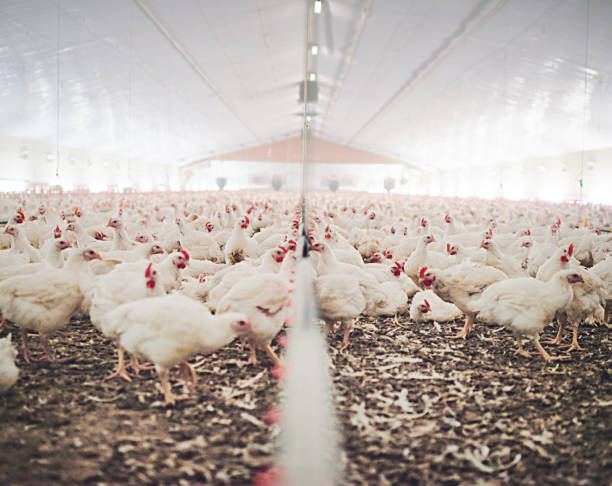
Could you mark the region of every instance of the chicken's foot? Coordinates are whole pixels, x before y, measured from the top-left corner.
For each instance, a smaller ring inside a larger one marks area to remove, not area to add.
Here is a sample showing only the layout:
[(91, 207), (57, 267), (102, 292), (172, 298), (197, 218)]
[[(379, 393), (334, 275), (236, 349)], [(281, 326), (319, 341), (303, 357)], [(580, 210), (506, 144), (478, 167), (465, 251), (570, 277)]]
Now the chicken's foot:
[(581, 347), (578, 342), (578, 328), (576, 327), (572, 329), (573, 336), (572, 337), (572, 342), (568, 349), (568, 352), (575, 351), (573, 350), (580, 351), (586, 349), (582, 347)]
[(471, 333), (473, 329), (474, 321), (473, 317), (469, 315), (466, 315), (464, 328), (458, 333), (454, 336), (453, 337), (453, 338), (458, 339), (463, 339), (465, 340), (470, 333)]
[(525, 357), (530, 357), (531, 355), (530, 353), (526, 351), (523, 347), (522, 341), (520, 337), (516, 337), (517, 345), (517, 349), (514, 353), (515, 356), (518, 355)]
[(175, 405), (178, 401), (194, 399), (195, 397), (188, 395), (177, 395), (172, 392), (167, 371), (163, 371), (158, 373), (161, 385), (165, 400), (165, 405)]
[(22, 356), (25, 362), (29, 364), (32, 364), (32, 360), (30, 352), (27, 343), (27, 334), (25, 330), (26, 329), (21, 328), (20, 330), (21, 340), (21, 350)]
[(568, 356), (552, 356), (543, 348), (538, 339), (535, 339), (534, 342), (535, 345), (538, 350), (540, 355), (548, 362), (550, 362), (556, 360), (563, 360), (568, 359)]
[(262, 346), (262, 348), (274, 363), (276, 365), (280, 366), (282, 363), (281, 359), (278, 356), (271, 347), (270, 344), (266, 344), (268, 345)]
[(340, 351), (343, 351), (348, 348), (350, 344), (349, 342), (350, 334), (354, 325), (354, 321), (350, 319), (350, 321), (344, 323), (344, 332), (342, 344), (340, 347)]
[(117, 360), (117, 364), (114, 372), (110, 374), (103, 378), (103, 382), (116, 378), (121, 378), (131, 383), (132, 379), (126, 368), (125, 362), (124, 351), (122, 347), (118, 345), (117, 350), (118, 355)]

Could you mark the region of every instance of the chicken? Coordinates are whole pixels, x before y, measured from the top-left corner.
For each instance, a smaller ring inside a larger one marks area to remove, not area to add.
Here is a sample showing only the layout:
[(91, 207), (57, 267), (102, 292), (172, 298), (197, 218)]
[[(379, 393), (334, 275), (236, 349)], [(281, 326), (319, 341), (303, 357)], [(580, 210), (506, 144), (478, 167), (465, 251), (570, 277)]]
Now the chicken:
[(47, 337), (68, 324), (72, 315), (79, 309), (83, 296), (78, 285), (79, 273), (84, 265), (91, 260), (101, 258), (95, 250), (85, 248), (73, 251), (62, 269), (48, 268), (32, 274), (12, 277), (0, 283), (0, 312), (4, 318), (12, 322), (20, 328), (22, 337), (22, 353), (25, 361), (30, 363), (31, 359), (26, 340), (26, 330), (37, 331), (47, 359), (51, 361), (55, 359), (49, 350)]
[(203, 290), (202, 295), (207, 298), (207, 305), (212, 312), (216, 311), (218, 304), (236, 283), (243, 279), (255, 274), (272, 273), (280, 270), (281, 265), (284, 260), (286, 253), (285, 248), (275, 248), (268, 251), (261, 257), (259, 265), (255, 265), (251, 262), (245, 261), (230, 266), (214, 275), (206, 285), (207, 289)]
[(536, 274), (536, 279), (544, 281), (548, 281), (556, 273), (561, 270), (565, 270), (569, 269), (569, 263), (573, 253), (573, 246), (571, 243), (568, 248), (558, 248), (545, 263), (540, 266)]
[(249, 344), (250, 350), (250, 363), (254, 365), (257, 363), (255, 353), (255, 348), (261, 348), (271, 358), (275, 365), (280, 365), (280, 360), (270, 346), (272, 340), (282, 328), (284, 317), (282, 311), (289, 297), (288, 276), (274, 273), (258, 273), (241, 280), (231, 287), (230, 291), (221, 299), (217, 307), (217, 313), (234, 312), (245, 314), (250, 318), (253, 328), (251, 332), (245, 336)]
[(14, 384), (18, 378), (19, 371), (15, 364), (15, 360), (17, 356), (17, 351), (11, 343), (11, 337), (10, 333), (7, 337), (0, 339), (0, 393), (6, 393)]
[(333, 329), (334, 323), (340, 321), (341, 325), (344, 329), (344, 335), (342, 343), (341, 350), (346, 349), (349, 345), (349, 336), (355, 322), (364, 311), (366, 306), (366, 301), (364, 297), (363, 290), (356, 280), (350, 274), (335, 273), (331, 273), (314, 279), (314, 287), (318, 298), (318, 302), (320, 317), (326, 322), (326, 333)]
[(606, 300), (604, 308), (604, 312), (603, 321), (606, 326), (610, 327), (608, 321), (609, 321), (610, 309), (612, 309), (612, 256), (608, 256), (606, 259), (598, 263), (589, 270), (603, 281), (606, 294)]
[(136, 244), (135, 242), (130, 240), (125, 230), (124, 224), (121, 219), (117, 218), (110, 218), (106, 225), (114, 230), (115, 236), (113, 242), (112, 250), (116, 251), (119, 250), (123, 250), (123, 251), (132, 249)]
[(569, 304), (557, 314), (557, 320), (559, 324), (559, 329), (556, 338), (550, 341), (555, 344), (561, 344), (563, 331), (568, 322), (572, 329), (572, 342), (568, 351), (582, 350), (578, 342), (578, 328), (581, 322), (590, 317), (593, 317), (598, 320), (603, 320), (604, 314), (603, 308), (606, 302), (606, 292), (604, 282), (594, 273), (580, 267), (576, 267), (571, 269), (583, 278), (583, 282), (576, 282), (573, 286), (573, 297)]
[(181, 362), (181, 371), (194, 388), (197, 382), (195, 371), (186, 361), (191, 355), (198, 353), (209, 354), (228, 344), (236, 337), (251, 333), (253, 329), (250, 320), (243, 314), (229, 313), (212, 316), (204, 305), (181, 295), (168, 295), (128, 303), (118, 307), (109, 314), (108, 319), (124, 324), (120, 330), (120, 344), (129, 352), (153, 362), (159, 377), (166, 404), (173, 405), (178, 401), (193, 398), (189, 395), (177, 395), (172, 392), (168, 375), (170, 369)]
[(404, 264), (403, 269), (406, 275), (412, 279), (416, 283), (418, 280), (419, 269), (425, 265), (427, 257), (427, 246), (436, 241), (433, 235), (428, 234), (418, 239), (416, 248)]
[(253, 258), (258, 256), (257, 245), (256, 241), (250, 238), (250, 237), (247, 233), (249, 227), (250, 221), (247, 216), (243, 216), (239, 221), (237, 221), (231, 234), (224, 248), (224, 252), (225, 262), (233, 265), (246, 259), (247, 258)]
[(10, 266), (15, 264), (35, 262), (41, 262), (42, 259), (38, 250), (33, 247), (27, 239), (22, 229), (14, 224), (10, 224), (5, 227), (4, 232), (5, 233), (11, 236), (12, 240), (11, 248), (8, 250), (0, 250), (0, 267)]
[(574, 295), (573, 284), (584, 282), (583, 277), (573, 269), (558, 271), (548, 282), (526, 277), (509, 279), (495, 283), (486, 289), (478, 301), (479, 317), (488, 322), (500, 324), (512, 331), (517, 341), (517, 348), (516, 355), (531, 356), (523, 349), (522, 336), (526, 335), (532, 339), (541, 356), (547, 361), (559, 359), (548, 354), (539, 342), (539, 333), (553, 318), (557, 312), (567, 307)]
[(481, 247), (487, 251), (487, 256), (484, 264), (494, 267), (503, 272), (509, 277), (518, 277), (525, 276), (525, 273), (520, 262), (513, 257), (503, 254), (494, 240), (488, 240), (486, 239), (481, 242)]
[[(125, 303), (165, 294), (163, 285), (158, 282), (158, 270), (149, 262), (143, 272), (143, 264), (138, 263), (129, 265), (122, 265), (100, 279), (96, 286), (91, 302), (90, 315), (92, 324), (105, 336), (117, 345), (119, 338), (118, 328), (123, 324), (114, 320), (108, 316), (113, 310)], [(104, 378), (103, 382), (115, 378), (121, 378), (127, 381), (132, 381), (126, 369), (123, 348), (117, 346), (118, 351), (116, 368), (114, 372)], [(141, 368), (134, 358), (130, 363), (137, 374)], [(140, 275), (144, 275), (144, 282)]]
[(417, 322), (430, 321), (443, 322), (452, 321), (462, 316), (461, 311), (453, 304), (444, 301), (431, 290), (417, 292), (413, 297), (410, 308), (410, 318)]
[(62, 252), (66, 249), (71, 247), (70, 243), (67, 240), (63, 239), (52, 240), (53, 244), (47, 253), (45, 261), (38, 263), (29, 263), (31, 264), (22, 263), (0, 268), (0, 282), (14, 276), (29, 274), (37, 272), (46, 268), (61, 268), (64, 263)]
[(419, 273), (419, 281), (426, 287), (430, 287), (442, 300), (452, 303), (461, 310), (465, 316), (465, 327), (454, 337), (466, 339), (473, 328), (475, 318), (479, 311), (478, 300), (484, 290), (491, 285), (507, 278), (503, 272), (495, 268), (468, 262), (453, 266), (441, 271), (423, 267)]

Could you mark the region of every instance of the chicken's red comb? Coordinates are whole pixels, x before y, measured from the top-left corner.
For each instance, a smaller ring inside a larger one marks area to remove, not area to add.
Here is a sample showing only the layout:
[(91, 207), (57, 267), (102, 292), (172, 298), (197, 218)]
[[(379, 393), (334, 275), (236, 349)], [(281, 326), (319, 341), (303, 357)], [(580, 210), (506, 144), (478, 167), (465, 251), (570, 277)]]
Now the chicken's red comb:
[(425, 298), (424, 303), (428, 308), (431, 308), (430, 303), (429, 304), (428, 299), (427, 301)]
[(447, 249), (447, 253), (450, 253), (451, 250), (450, 245), (448, 242), (446, 247)]
[(559, 216), (557, 219), (557, 225), (560, 225), (561, 224), (561, 220)]
[(151, 275), (152, 263), (149, 263), (149, 264), (146, 269), (145, 272), (144, 276), (147, 278), (149, 278)]
[(395, 266), (400, 269), (402, 269), (402, 266), (400, 262), (396, 261), (395, 263), (394, 261), (394, 266)]
[(244, 218), (246, 220), (246, 224), (249, 225), (250, 223), (250, 218), (249, 220), (248, 216), (245, 215)]
[(527, 229), (526, 234), (526, 235), (530, 236), (531, 234), (531, 233), (530, 229)]
[(25, 216), (23, 209), (20, 207), (19, 209), (18, 207), (17, 213), (21, 215), (22, 217), (26, 217)]
[(425, 266), (421, 268), (419, 272), (419, 277), (422, 278), (423, 278), (425, 274), (429, 267)]
[(573, 253), (574, 248), (573, 243), (571, 243), (568, 248), (568, 255), (571, 257)]
[(181, 252), (185, 258), (186, 261), (189, 261), (190, 257), (187, 251), (185, 250), (180, 250), (180, 254)]
[(277, 247), (282, 250), (285, 254), (289, 251), (288, 250), (282, 246)]
[(421, 218), (420, 223), (421, 226), (424, 227), (427, 225), (427, 222), (425, 218)]

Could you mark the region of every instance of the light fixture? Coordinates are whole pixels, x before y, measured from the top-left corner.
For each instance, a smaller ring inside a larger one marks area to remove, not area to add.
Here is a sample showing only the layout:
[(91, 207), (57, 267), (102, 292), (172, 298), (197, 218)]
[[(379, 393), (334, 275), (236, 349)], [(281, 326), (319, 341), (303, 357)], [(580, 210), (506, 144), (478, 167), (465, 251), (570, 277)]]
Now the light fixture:
[(314, 13), (317, 14), (321, 13), (322, 5), (322, 4), (321, 0), (315, 0), (314, 5)]
[(310, 73), (309, 77), (309, 81), (316, 81), (317, 76), (316, 73)]
[(316, 56), (318, 53), (318, 45), (314, 44), (311, 47), (311, 52), (313, 56)]
[(312, 119), (313, 118), (309, 115), (308, 114), (306, 118), (309, 123)]

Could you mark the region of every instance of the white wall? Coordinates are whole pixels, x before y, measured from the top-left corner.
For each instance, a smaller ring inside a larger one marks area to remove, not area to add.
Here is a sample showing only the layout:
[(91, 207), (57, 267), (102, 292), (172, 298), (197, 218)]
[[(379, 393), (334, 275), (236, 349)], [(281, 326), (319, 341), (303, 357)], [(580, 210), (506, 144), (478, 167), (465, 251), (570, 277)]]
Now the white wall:
[[(170, 165), (152, 164), (142, 161), (60, 146), (59, 178), (56, 174), (56, 146), (47, 143), (0, 136), (0, 192), (13, 189), (21, 190), (31, 183), (54, 185), (59, 184), (67, 191), (78, 185), (87, 185), (91, 191), (105, 191), (110, 186), (115, 186), (120, 190), (126, 187), (132, 187), (149, 190), (159, 185), (168, 185), (178, 190), (178, 170)], [(47, 158), (51, 153), (53, 160)]]
[(492, 166), (475, 167), (463, 170), (429, 172), (422, 174), (422, 182), (426, 189), (426, 194), (448, 196), (517, 199), (538, 199), (557, 202), (581, 200), (579, 179), (582, 173), (583, 185), (582, 200), (595, 203), (612, 204), (612, 189), (610, 185), (612, 178), (612, 149), (587, 152), (583, 155), (579, 153), (573, 153), (551, 157), (527, 159), (523, 161)]
[[(194, 190), (217, 189), (216, 178), (224, 176), (229, 180), (225, 189), (232, 190), (237, 190), (249, 188), (270, 188), (271, 178), (274, 174), (283, 178), (283, 189), (301, 190), (302, 169), (300, 164), (291, 162), (218, 161), (212, 159), (210, 166), (190, 169), (186, 171), (190, 174), (184, 182), (185, 189)], [(374, 192), (384, 192), (383, 180), (387, 177), (394, 177), (396, 181), (396, 186), (393, 192), (400, 190), (400, 182), (402, 167), (396, 164), (340, 163), (313, 163), (307, 167), (308, 186), (310, 190), (328, 190), (328, 182), (331, 177), (337, 177), (340, 182), (340, 189)]]

